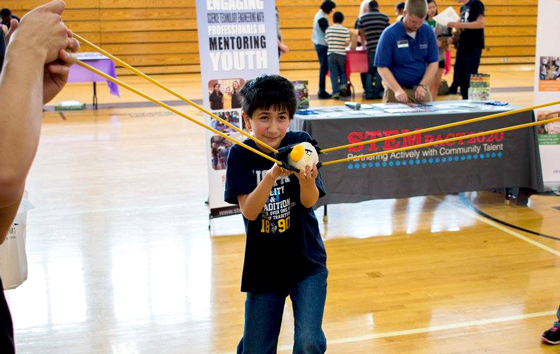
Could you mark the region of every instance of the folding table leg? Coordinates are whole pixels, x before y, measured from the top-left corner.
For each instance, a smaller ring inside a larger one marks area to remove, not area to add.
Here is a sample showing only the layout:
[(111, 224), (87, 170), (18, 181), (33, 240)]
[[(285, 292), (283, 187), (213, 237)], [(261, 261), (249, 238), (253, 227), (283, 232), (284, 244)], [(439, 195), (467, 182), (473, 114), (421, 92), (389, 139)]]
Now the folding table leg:
[(96, 83), (94, 80), (93, 85), (93, 105), (94, 109), (98, 109), (97, 91), (96, 87)]

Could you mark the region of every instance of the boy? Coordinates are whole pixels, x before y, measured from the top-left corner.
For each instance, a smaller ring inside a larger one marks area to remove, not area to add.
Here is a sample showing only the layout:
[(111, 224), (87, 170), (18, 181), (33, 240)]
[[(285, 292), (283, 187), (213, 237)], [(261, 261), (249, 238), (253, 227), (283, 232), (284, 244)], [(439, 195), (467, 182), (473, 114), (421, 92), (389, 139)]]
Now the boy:
[[(240, 205), (247, 235), (241, 290), (246, 293), (244, 334), (237, 348), (237, 354), (268, 354), (276, 353), (285, 299), (289, 295), (292, 300), (295, 324), (294, 353), (324, 353), (326, 349), (326, 339), (321, 327), (326, 297), (327, 275), (325, 248), (318, 229), (318, 223), (312, 208), (318, 198), (326, 195), (316, 166), (294, 173), (283, 168), (235, 144), (230, 151), (227, 162), (225, 201)], [(283, 77), (276, 75), (262, 75), (247, 83), (241, 90), (243, 118), (247, 127), (252, 130), (254, 136), (275, 149), (297, 143), (312, 140), (306, 132), (287, 132), (296, 109), (296, 99), (293, 85)], [(244, 140), (246, 144), (272, 156), (271, 152), (250, 140)]]
[(350, 42), (350, 33), (348, 29), (342, 25), (345, 16), (340, 12), (335, 12), (333, 16), (333, 25), (326, 30), (326, 35), (325, 35), (328, 48), (327, 54), (328, 56), (328, 67), (330, 72), (331, 82), (333, 93), (332, 98), (337, 99), (348, 94), (346, 87), (347, 80), (346, 73), (346, 47)]

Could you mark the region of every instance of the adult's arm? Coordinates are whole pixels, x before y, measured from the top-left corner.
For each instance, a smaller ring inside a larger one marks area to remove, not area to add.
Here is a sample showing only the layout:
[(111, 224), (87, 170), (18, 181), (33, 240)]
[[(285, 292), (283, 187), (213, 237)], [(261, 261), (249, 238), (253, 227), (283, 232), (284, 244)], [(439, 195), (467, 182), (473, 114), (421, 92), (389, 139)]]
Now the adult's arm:
[(476, 21), (472, 22), (452, 22), (448, 23), (448, 26), (453, 28), (462, 29), (484, 29), (485, 27), (485, 16), (481, 14), (481, 15), (478, 16)]
[[(23, 19), (11, 37), (6, 52), (4, 68), (0, 77), (0, 147), (0, 243), (4, 241), (6, 233), (12, 222), (22, 197), (26, 178), (37, 149), (41, 127), (42, 109), (45, 97), (51, 96), (57, 92), (53, 85), (60, 88), (59, 76), (64, 74), (66, 64), (56, 60), (70, 60), (70, 56), (62, 52), (68, 48), (78, 48), (77, 42), (69, 37), (69, 33), (61, 18), (65, 5), (63, 1), (57, 0), (29, 12)], [(45, 70), (50, 73), (45, 75)]]
[(366, 39), (365, 32), (363, 28), (359, 28), (359, 32), (360, 42), (361, 43), (364, 48), (366, 44)]
[(408, 102), (407, 94), (401, 86), (397, 81), (392, 73), (388, 67), (378, 67), (378, 71), (383, 80), (387, 85), (395, 94), (396, 99), (401, 102), (406, 103)]
[(424, 99), (428, 91), (423, 87), (429, 87), (435, 77), (436, 73), (438, 69), (438, 62), (431, 62), (427, 67), (424, 75), (419, 85), (415, 91), (415, 97), (418, 101)]
[(325, 32), (329, 26), (328, 20), (325, 18), (320, 18), (318, 21), (319, 26), (322, 31)]
[(432, 82), (438, 69), (438, 62), (431, 62), (427, 67), (424, 75), (420, 83), (420, 85), (422, 85), (429, 86)]

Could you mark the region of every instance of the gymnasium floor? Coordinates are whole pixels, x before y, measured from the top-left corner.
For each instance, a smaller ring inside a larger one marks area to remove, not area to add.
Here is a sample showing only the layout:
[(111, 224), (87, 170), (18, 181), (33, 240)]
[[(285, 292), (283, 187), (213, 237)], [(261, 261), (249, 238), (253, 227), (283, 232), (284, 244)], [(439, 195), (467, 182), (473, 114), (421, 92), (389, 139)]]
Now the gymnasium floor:
[[(101, 110), (64, 113), (65, 117), (53, 112), (46, 112), (38, 155), (28, 180), (29, 198), (36, 208), (29, 212), (27, 249), (29, 261), (29, 280), (17, 289), (7, 292), (15, 324), (17, 345), (19, 354), (52, 353), (166, 353), (233, 353), (242, 333), (244, 296), (239, 290), (244, 247), (243, 227), (240, 216), (212, 220), (212, 231), (208, 231), (206, 162), (203, 130), (191, 123), (170, 115), (160, 107), (139, 105), (143, 100), (121, 90), (122, 99), (115, 99), (100, 85)], [(502, 196), (484, 191), (460, 194), (371, 201), (358, 204), (329, 206), (329, 222), (319, 224), (326, 244), (330, 274), (324, 326), (330, 353), (446, 353), (560, 353), (560, 347), (542, 345), (539, 336), (552, 324), (560, 298), (560, 196), (533, 196), (528, 207), (505, 204)], [(493, 98), (524, 106), (532, 104), (532, 71), (498, 71), (492, 72)], [(200, 77), (194, 75), (158, 77), (166, 84), (192, 99), (201, 99)], [(71, 99), (91, 103), (91, 85), (70, 84), (54, 103)], [(280, 353), (291, 353), (293, 321), (288, 300), (280, 340)], [(122, 79), (165, 101), (173, 97), (131, 76)], [(548, 238), (502, 226), (476, 213), (473, 208), (509, 223), (555, 238)], [(316, 93), (316, 71), (283, 72), (291, 80), (310, 79), (312, 93)], [(183, 105), (179, 109), (202, 121), (203, 115)], [(337, 104), (341, 101), (312, 101), (312, 105)]]

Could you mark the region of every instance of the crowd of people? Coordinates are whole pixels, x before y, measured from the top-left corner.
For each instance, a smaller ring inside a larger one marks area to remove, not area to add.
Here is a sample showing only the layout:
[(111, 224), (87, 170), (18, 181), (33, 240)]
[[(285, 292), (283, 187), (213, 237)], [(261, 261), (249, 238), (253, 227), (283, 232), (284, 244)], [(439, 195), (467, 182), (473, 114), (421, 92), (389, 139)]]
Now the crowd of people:
[[(437, 23), (434, 18), (438, 13), (436, 0), (411, 0), (395, 4), (396, 21), (390, 25), (389, 17), (380, 11), (378, 1), (363, 0), (360, 5), (359, 16), (356, 20), (354, 27), (358, 32), (357, 40), (364, 48), (367, 54), (368, 72), (361, 75), (365, 99), (378, 99), (383, 98), (383, 102), (422, 103), (432, 101), (438, 94), (444, 72), (450, 68), (450, 48), (453, 44), (457, 49), (456, 59), (454, 65), (454, 79), (448, 93), (455, 94), (460, 93), (467, 100), (471, 74), (477, 74), (484, 43), (485, 12), (483, 3), (479, 0), (457, 0), (461, 5), (460, 21), (447, 23), (447, 27)], [(320, 65), (318, 99), (342, 98), (350, 94), (347, 88), (346, 53), (351, 37), (349, 30), (343, 24), (344, 14), (338, 11), (334, 12), (337, 3), (331, 0), (324, 0), (314, 18), (312, 38)], [(326, 91), (326, 76), (330, 71), (332, 94)], [(329, 17), (332, 13), (332, 26), (329, 22)]]

